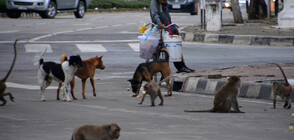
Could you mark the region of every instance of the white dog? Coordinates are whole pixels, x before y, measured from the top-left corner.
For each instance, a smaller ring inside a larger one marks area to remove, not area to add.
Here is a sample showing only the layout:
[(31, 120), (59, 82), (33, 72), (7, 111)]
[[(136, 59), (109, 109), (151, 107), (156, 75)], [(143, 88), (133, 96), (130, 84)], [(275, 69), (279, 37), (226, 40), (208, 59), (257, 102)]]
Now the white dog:
[[(39, 60), (39, 64), (40, 66), (38, 72), (38, 80), (40, 87), (41, 91), (41, 100), (45, 102), (45, 98), (44, 94), (45, 88), (46, 88), (51, 84), (52, 80), (55, 80), (62, 83), (63, 93), (63, 100), (70, 101), (72, 101), (71, 100), (68, 93), (68, 87), (73, 78), (74, 75), (78, 68), (83, 67), (84, 65), (82, 62), (81, 57), (78, 55), (74, 56), (70, 56), (69, 60), (67, 60), (61, 64), (58, 64), (54, 62), (44, 62), (43, 58), (40, 58)], [(43, 55), (42, 53), (41, 57)]]

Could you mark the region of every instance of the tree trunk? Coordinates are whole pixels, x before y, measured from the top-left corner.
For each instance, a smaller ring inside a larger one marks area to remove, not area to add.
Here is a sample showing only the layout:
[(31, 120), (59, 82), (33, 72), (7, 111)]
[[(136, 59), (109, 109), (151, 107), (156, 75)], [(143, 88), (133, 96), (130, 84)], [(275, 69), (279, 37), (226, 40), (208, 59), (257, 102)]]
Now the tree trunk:
[(267, 16), (267, 5), (265, 1), (266, 0), (260, 0), (260, 7), (262, 11), (259, 15), (259, 18), (262, 19), (266, 18)]
[(237, 23), (243, 23), (243, 20), (242, 15), (240, 10), (239, 1), (237, 0), (231, 0), (233, 14), (234, 18), (234, 22)]
[[(261, 19), (267, 17), (267, 8), (266, 4), (264, 0), (250, 0), (250, 5), (249, 10), (248, 19)], [(259, 10), (261, 9), (262, 11)]]

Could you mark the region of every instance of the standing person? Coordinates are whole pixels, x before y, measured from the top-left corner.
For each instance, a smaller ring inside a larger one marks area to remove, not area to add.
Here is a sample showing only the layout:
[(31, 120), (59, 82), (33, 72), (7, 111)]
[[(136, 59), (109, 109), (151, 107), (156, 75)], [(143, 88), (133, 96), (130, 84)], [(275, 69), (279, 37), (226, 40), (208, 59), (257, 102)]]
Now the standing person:
[[(167, 0), (152, 0), (150, 6), (150, 13), (151, 19), (154, 24), (157, 24), (159, 29), (162, 29), (163, 27), (168, 25), (172, 23), (171, 20), (171, 19), (167, 6)], [(182, 61), (178, 62), (173, 62), (177, 70), (177, 73), (181, 72), (185, 72), (189, 73), (190, 72), (194, 72), (194, 70), (189, 68), (186, 66), (182, 54)], [(174, 34), (179, 35), (179, 32), (177, 28), (173, 26), (172, 26), (168, 28), (168, 32), (172, 35)]]

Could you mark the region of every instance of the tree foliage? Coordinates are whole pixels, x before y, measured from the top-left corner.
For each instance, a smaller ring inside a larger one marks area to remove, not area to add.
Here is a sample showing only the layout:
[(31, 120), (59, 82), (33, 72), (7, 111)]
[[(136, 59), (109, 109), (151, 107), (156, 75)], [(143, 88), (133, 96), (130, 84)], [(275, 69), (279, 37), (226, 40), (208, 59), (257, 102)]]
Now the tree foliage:
[(6, 1), (4, 0), (0, 0), (0, 13), (5, 13), (6, 9)]

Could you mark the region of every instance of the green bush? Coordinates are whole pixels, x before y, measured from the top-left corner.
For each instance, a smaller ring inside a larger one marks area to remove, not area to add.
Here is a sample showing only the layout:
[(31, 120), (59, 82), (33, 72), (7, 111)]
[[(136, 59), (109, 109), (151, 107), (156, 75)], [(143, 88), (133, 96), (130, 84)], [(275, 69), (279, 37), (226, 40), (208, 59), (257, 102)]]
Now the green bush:
[(92, 0), (91, 4), (89, 5), (89, 9), (93, 9), (97, 7), (97, 8), (106, 9), (115, 7), (118, 8), (141, 8), (145, 7), (148, 8), (150, 4), (150, 1), (152, 0), (142, 0), (132, 1), (116, 0)]
[(6, 11), (6, 0), (0, 0), (0, 13), (5, 13)]

